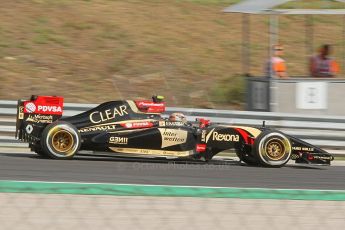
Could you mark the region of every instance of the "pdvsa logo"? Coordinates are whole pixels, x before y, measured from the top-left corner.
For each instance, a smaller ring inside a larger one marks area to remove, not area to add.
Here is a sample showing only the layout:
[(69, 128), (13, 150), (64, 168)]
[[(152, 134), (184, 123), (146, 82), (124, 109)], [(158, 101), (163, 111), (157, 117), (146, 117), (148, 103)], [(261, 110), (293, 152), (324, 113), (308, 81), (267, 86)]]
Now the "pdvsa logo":
[(36, 105), (34, 103), (30, 102), (26, 104), (25, 107), (26, 111), (29, 113), (34, 113), (36, 110)]
[[(62, 110), (61, 106), (51, 106), (39, 105), (38, 108), (38, 112), (48, 112), (61, 113), (62, 111)], [(28, 104), (30, 104), (29, 102)]]

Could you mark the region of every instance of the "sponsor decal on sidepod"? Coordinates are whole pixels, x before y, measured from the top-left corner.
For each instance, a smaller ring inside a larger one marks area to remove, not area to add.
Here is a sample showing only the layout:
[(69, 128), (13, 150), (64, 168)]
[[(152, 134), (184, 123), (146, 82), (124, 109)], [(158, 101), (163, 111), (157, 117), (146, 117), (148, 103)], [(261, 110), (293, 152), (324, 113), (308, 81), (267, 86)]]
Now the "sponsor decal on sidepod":
[(121, 124), (121, 126), (123, 126), (127, 128), (134, 128), (132, 129), (139, 128), (149, 128), (153, 126), (153, 123), (151, 122), (144, 121), (142, 122), (133, 122)]
[(128, 138), (126, 137), (110, 137), (109, 142), (109, 143), (118, 144), (124, 144), (124, 145), (128, 143)]
[(115, 118), (118, 116), (123, 117), (121, 116), (128, 115), (127, 108), (127, 106), (126, 105), (122, 105), (118, 107), (116, 107), (113, 109), (108, 109), (104, 111), (100, 112), (101, 111), (95, 111), (90, 114), (89, 118), (91, 122), (95, 124), (107, 121)]
[(163, 148), (176, 145), (185, 143), (187, 139), (187, 131), (183, 130), (167, 129), (162, 128), (158, 128), (159, 131), (161, 135), (162, 140), (162, 144), (161, 148)]
[(220, 141), (234, 142), (238, 142), (239, 140), (239, 135), (237, 134), (225, 134), (219, 133), (213, 130), (216, 130), (214, 129), (213, 129), (207, 134), (206, 139), (206, 143), (207, 143), (212, 135), (212, 141), (217, 141), (222, 142)]

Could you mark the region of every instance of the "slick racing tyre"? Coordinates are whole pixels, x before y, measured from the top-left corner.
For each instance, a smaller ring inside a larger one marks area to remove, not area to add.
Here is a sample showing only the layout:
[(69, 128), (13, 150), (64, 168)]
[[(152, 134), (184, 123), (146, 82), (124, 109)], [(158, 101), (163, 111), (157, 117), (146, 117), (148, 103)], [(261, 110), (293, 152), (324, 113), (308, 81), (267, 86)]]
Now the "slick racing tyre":
[(269, 167), (281, 167), (285, 165), (289, 161), (291, 154), (292, 150), (291, 145), (289, 140), (286, 136), (279, 132), (273, 131), (263, 131), (255, 141), (254, 148), (255, 153), (257, 158), (262, 166)]
[(46, 156), (55, 159), (71, 159), (76, 154), (80, 147), (81, 143), (81, 139), (80, 134), (74, 126), (67, 122), (61, 121), (57, 121), (47, 126), (44, 130), (42, 134), (41, 143), (42, 149)]

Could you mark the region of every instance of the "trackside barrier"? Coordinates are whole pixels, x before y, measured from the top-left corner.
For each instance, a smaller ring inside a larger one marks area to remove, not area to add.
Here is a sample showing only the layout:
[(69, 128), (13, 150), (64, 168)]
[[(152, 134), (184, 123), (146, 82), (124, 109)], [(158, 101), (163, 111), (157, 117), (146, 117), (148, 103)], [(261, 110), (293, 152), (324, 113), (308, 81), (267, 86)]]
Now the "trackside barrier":
[[(185, 108), (169, 107), (163, 116), (173, 112), (182, 112), (187, 116), (189, 120), (194, 120), (201, 117), (209, 119), (213, 122), (240, 125), (262, 126), (264, 120), (266, 126), (277, 128), (284, 132), (295, 136), (313, 144), (327, 149), (332, 153), (340, 153), (345, 152), (345, 117), (339, 116), (324, 116), (306, 115), (283, 113), (257, 112), (222, 110), (205, 109)], [(0, 103), (0, 147), (8, 147), (27, 148), (27, 144), (14, 140), (16, 105), (16, 101), (1, 100)], [(97, 104), (88, 104), (64, 103), (64, 116), (71, 116), (80, 113), (97, 106)]]

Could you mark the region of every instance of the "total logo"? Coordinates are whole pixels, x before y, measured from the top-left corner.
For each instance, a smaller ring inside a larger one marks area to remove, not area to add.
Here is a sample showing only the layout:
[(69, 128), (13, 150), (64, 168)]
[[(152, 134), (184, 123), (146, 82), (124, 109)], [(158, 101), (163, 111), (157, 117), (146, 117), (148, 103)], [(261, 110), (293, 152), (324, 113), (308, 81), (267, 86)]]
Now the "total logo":
[(153, 123), (149, 122), (132, 122), (134, 123), (129, 123), (121, 124), (122, 127), (123, 125), (123, 127), (132, 129), (133, 127), (133, 129), (138, 128), (149, 128), (153, 126)]

